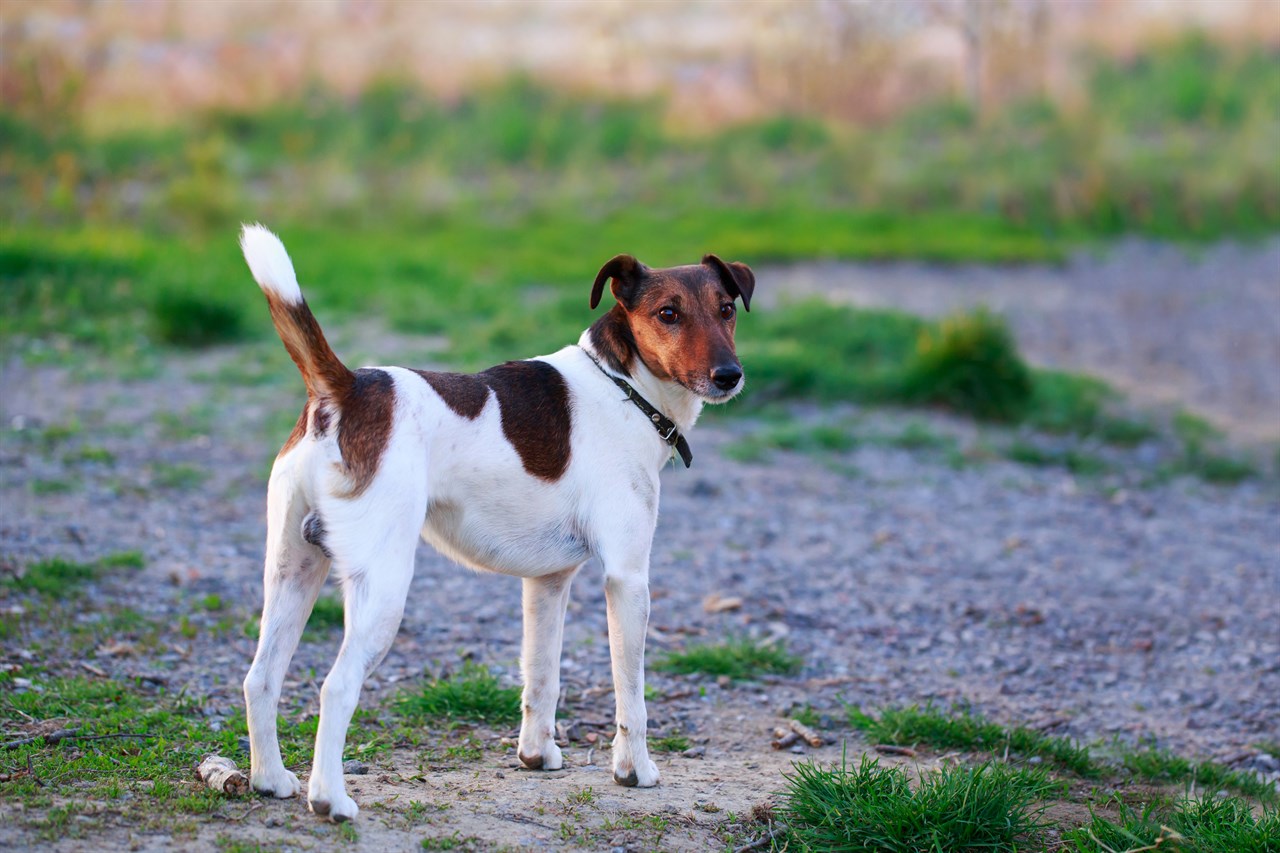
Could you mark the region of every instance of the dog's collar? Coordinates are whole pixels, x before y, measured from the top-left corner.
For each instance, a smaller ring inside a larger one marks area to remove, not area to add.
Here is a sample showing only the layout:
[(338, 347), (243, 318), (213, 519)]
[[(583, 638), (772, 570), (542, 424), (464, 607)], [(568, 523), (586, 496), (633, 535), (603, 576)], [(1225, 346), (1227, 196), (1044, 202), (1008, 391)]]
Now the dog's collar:
[(607, 371), (593, 355), (585, 349), (580, 347), (587, 356), (603, 374), (623, 390), (629, 400), (645, 414), (662, 439), (677, 452), (687, 468), (691, 467), (692, 453), (689, 444), (674, 422), (639, 394), (631, 384)]

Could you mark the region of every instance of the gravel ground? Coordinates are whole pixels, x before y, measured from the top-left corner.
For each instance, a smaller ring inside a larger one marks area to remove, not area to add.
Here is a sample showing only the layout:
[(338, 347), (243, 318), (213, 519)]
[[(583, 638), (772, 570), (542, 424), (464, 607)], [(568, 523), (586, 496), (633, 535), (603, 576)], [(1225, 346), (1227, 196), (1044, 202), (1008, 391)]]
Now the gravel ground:
[[(1063, 471), (988, 459), (955, 470), (941, 451), (899, 449), (871, 440), (846, 453), (815, 456), (780, 453), (761, 463), (732, 462), (719, 451), (760, 425), (718, 417), (694, 430), (695, 467), (667, 469), (653, 557), (650, 653), (739, 634), (782, 639), (805, 663), (801, 675), (737, 687), (656, 675), (652, 725), (663, 731), (683, 731), (734, 759), (717, 770), (716, 791), (743, 799), (781, 784), (775, 773), (762, 785), (752, 752), (766, 759), (769, 721), (796, 704), (809, 704), (838, 722), (843, 701), (870, 709), (897, 704), (966, 702), (1001, 722), (1040, 726), (1091, 742), (1147, 740), (1186, 754), (1280, 775), (1255, 744), (1280, 741), (1280, 495), (1272, 479), (1223, 488), (1184, 478), (1141, 487), (1142, 447), (1122, 457), (1121, 472), (1103, 480), (1077, 480)], [(215, 592), (247, 619), (259, 607), (266, 468), (301, 403), (302, 389), (288, 359), (271, 347), (174, 356), (156, 376), (131, 381), (10, 359), (1, 369), (0, 558), (11, 567), (54, 555), (87, 560), (118, 551), (141, 549), (148, 563), (142, 573), (97, 584), (94, 598), (112, 597), (158, 619), (208, 619), (195, 602)], [(401, 635), (370, 684), (373, 696), (472, 656), (514, 679), (519, 646), (519, 582), (459, 569), (423, 545)], [(239, 684), (253, 651), (251, 640), (214, 641), (202, 633), (165, 655), (96, 661), (114, 677), (153, 673), (206, 699), (212, 719), (240, 707)], [(589, 564), (575, 585), (565, 640), (564, 679), (578, 715), (612, 715), (604, 599), (599, 568)], [(977, 434), (974, 425), (933, 414), (849, 410), (866, 433), (887, 434), (917, 423), (966, 443)], [(287, 691), (292, 711), (315, 707), (314, 674), (326, 671), (336, 650), (337, 635), (301, 647)], [(414, 341), (381, 333), (364, 343), (397, 357), (413, 350)], [(703, 601), (712, 594), (742, 597), (741, 609), (709, 615)], [(167, 478), (177, 465), (204, 472), (200, 485)], [(88, 447), (110, 450), (114, 461), (85, 461), (75, 451)], [(80, 428), (53, 442), (48, 427), (73, 423)], [(23, 653), (4, 640), (7, 661)], [(253, 369), (254, 381), (225, 381)]]
[(1022, 351), (1037, 364), (1103, 376), (1139, 402), (1185, 405), (1210, 417), (1238, 440), (1280, 442), (1280, 238), (1266, 242), (1246, 245), (1223, 243), (1196, 250), (1139, 240), (1124, 240), (1099, 253), (1076, 253), (1064, 265), (1007, 267), (819, 262), (759, 270), (762, 300), (819, 295), (837, 302), (894, 308), (932, 317), (983, 304), (1009, 318)]

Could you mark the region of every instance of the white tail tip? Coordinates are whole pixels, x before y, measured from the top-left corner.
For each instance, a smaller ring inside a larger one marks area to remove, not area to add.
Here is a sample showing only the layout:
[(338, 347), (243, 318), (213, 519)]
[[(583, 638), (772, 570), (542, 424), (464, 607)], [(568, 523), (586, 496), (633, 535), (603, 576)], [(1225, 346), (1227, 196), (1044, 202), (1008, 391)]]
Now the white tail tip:
[(283, 244), (276, 235), (260, 224), (243, 225), (240, 237), (240, 245), (247, 263), (255, 280), (265, 292), (273, 293), (289, 304), (302, 302), (302, 296), (291, 260)]

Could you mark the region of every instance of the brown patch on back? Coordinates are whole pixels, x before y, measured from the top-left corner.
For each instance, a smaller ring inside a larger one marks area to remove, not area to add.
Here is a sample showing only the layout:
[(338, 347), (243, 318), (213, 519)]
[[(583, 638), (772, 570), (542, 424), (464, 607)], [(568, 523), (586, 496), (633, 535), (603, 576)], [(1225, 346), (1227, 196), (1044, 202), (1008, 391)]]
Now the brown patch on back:
[(567, 468), (570, 457), (571, 412), (569, 406), (569, 393), (564, 378), (556, 368), (544, 362), (532, 361), (517, 361), (490, 368), (479, 375), (494, 391), (499, 403), (504, 434), (515, 448), (527, 473), (551, 482), (559, 479)]
[(413, 371), (430, 384), (455, 414), (473, 421), (485, 408), (491, 388), (497, 397), (504, 436), (515, 448), (524, 468), (530, 475), (554, 482), (564, 475), (570, 458), (571, 415), (568, 388), (562, 375), (551, 364), (535, 361), (517, 361), (503, 364), (475, 375)]
[(413, 370), (426, 381), (455, 413), (470, 420), (477, 418), (487, 402), (489, 387), (480, 378), (474, 375)]
[(338, 430), (338, 447), (352, 485), (344, 497), (353, 498), (358, 496), (367, 488), (377, 471), (381, 457), (389, 441), (393, 423), (393, 413), (395, 401), (394, 381), (386, 371), (365, 368), (354, 372), (352, 385), (337, 401), (341, 415)]

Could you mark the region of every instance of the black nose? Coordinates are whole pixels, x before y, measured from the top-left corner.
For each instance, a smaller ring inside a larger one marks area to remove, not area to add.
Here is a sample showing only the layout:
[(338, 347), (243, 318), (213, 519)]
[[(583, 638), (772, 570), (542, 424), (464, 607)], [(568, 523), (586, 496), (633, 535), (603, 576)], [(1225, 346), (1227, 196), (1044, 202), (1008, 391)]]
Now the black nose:
[(735, 387), (741, 379), (743, 374), (741, 368), (736, 365), (726, 365), (714, 368), (711, 373), (711, 378), (714, 384), (721, 390), (729, 390)]

